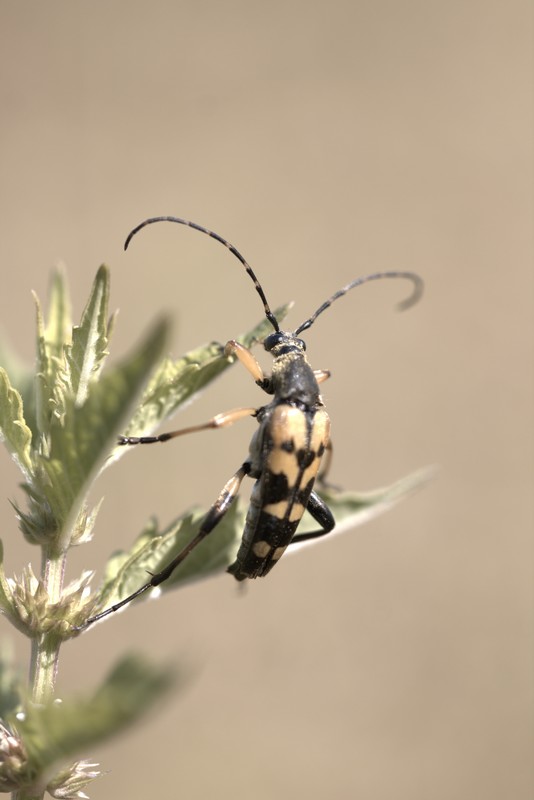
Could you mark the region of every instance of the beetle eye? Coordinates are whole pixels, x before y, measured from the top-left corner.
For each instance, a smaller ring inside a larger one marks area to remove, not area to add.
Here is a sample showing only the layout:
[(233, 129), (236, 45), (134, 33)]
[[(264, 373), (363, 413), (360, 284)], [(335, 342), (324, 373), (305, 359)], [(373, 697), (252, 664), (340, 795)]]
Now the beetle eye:
[(299, 338), (297, 338), (296, 340), (295, 338), (295, 343), (300, 347), (301, 347), (303, 351), (306, 351), (306, 345), (305, 341)]
[(266, 337), (264, 341), (264, 347), (266, 351), (270, 351), (278, 344), (282, 341), (284, 337), (281, 332), (274, 332)]

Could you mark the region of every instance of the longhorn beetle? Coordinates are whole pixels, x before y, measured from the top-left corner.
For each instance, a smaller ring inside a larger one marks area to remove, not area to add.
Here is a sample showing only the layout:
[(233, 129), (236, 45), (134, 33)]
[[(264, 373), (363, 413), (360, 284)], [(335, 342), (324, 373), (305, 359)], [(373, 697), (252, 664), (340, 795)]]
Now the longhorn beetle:
[[(236, 340), (229, 340), (224, 349), (224, 356), (237, 358), (249, 372), (258, 386), (273, 397), (271, 402), (259, 408), (241, 408), (218, 414), (206, 423), (153, 436), (118, 438), (121, 445), (152, 444), (201, 430), (225, 427), (246, 416), (254, 416), (260, 424), (251, 441), (248, 456), (224, 487), (202, 521), (198, 533), (167, 566), (131, 595), (87, 620), (78, 631), (119, 609), (143, 593), (167, 580), (176, 568), (222, 519), (236, 497), (244, 476), (255, 479), (241, 543), (235, 561), (227, 569), (238, 581), (264, 576), (273, 568), (289, 545), (327, 534), (335, 527), (335, 520), (330, 510), (314, 489), (315, 480), (324, 485), (331, 458), (330, 421), (320, 396), (319, 385), (331, 375), (327, 370), (313, 370), (306, 359), (306, 344), (298, 335), (310, 328), (319, 315), (350, 290), (367, 282), (387, 278), (403, 278), (413, 282), (413, 292), (398, 307), (405, 309), (417, 302), (422, 293), (423, 281), (416, 273), (397, 271), (380, 272), (357, 278), (336, 292), (293, 332), (282, 330), (268, 303), (262, 287), (250, 265), (234, 246), (216, 233), (194, 222), (171, 216), (148, 218), (131, 231), (124, 245), (126, 249), (134, 236), (144, 227), (155, 222), (166, 221), (185, 225), (213, 238), (225, 246), (241, 263), (252, 280), (262, 302), (265, 314), (274, 329), (263, 341), (264, 349), (273, 355), (272, 374), (267, 378), (253, 354)], [(321, 528), (308, 533), (295, 533), (306, 508)], [(321, 461), (325, 453), (325, 464), (320, 471)]]

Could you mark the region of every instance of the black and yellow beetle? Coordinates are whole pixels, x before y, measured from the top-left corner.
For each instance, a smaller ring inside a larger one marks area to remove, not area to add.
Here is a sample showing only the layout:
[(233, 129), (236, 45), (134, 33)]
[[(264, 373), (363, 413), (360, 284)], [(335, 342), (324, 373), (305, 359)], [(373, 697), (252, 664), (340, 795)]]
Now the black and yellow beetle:
[[(422, 295), (423, 281), (416, 273), (396, 271), (381, 272), (357, 278), (336, 292), (293, 332), (282, 331), (270, 308), (262, 288), (251, 267), (235, 247), (216, 233), (188, 220), (170, 216), (149, 218), (131, 231), (125, 242), (125, 250), (134, 235), (145, 226), (156, 222), (167, 221), (188, 226), (212, 237), (227, 247), (246, 269), (263, 303), (264, 311), (274, 330), (263, 342), (265, 350), (271, 353), (274, 360), (270, 377), (264, 376), (261, 366), (249, 350), (234, 340), (228, 342), (224, 351), (226, 357), (236, 357), (251, 374), (258, 386), (273, 397), (271, 402), (259, 408), (241, 408), (219, 414), (204, 424), (148, 437), (120, 437), (119, 444), (130, 445), (164, 442), (187, 433), (229, 425), (246, 416), (256, 417), (259, 426), (251, 441), (248, 456), (224, 487), (202, 521), (198, 533), (168, 565), (127, 598), (87, 620), (81, 629), (119, 609), (141, 594), (165, 581), (188, 555), (219, 523), (236, 497), (244, 476), (255, 479), (241, 543), (235, 561), (227, 569), (238, 581), (264, 576), (273, 568), (289, 545), (326, 534), (334, 528), (335, 520), (329, 508), (314, 489), (315, 480), (324, 484), (330, 461), (330, 421), (321, 399), (319, 384), (330, 376), (328, 371), (312, 369), (306, 357), (306, 346), (299, 334), (311, 327), (318, 316), (348, 291), (364, 283), (385, 278), (405, 278), (415, 284), (412, 294), (399, 305), (402, 310), (414, 304)], [(298, 534), (296, 530), (306, 509), (321, 527), (316, 531)], [(319, 469), (326, 452), (324, 467)]]

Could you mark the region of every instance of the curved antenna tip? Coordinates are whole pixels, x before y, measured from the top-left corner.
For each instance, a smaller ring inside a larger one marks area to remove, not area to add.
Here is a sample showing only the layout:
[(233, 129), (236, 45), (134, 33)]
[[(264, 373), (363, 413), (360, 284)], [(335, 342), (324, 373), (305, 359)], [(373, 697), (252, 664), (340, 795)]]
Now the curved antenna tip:
[(126, 239), (124, 245), (124, 250), (127, 250), (132, 239), (142, 228), (155, 222), (163, 221), (167, 221), (171, 218), (167, 217), (160, 216), (156, 217), (148, 218), (131, 230)]
[(404, 311), (410, 308), (419, 302), (424, 292), (424, 281), (418, 274), (410, 272), (408, 273), (400, 274), (413, 282), (413, 290), (411, 295), (398, 303), (397, 308), (398, 311)]
[(299, 326), (295, 331), (295, 336), (310, 328), (317, 318), (322, 313), (331, 306), (333, 302), (346, 294), (351, 290), (367, 282), (379, 280), (387, 278), (404, 279), (410, 280), (414, 287), (412, 292), (409, 297), (399, 303), (397, 307), (400, 310), (405, 310), (418, 302), (423, 292), (424, 283), (421, 277), (414, 272), (396, 271), (383, 272), (375, 273), (358, 278), (354, 280), (336, 292), (317, 309), (312, 316)]

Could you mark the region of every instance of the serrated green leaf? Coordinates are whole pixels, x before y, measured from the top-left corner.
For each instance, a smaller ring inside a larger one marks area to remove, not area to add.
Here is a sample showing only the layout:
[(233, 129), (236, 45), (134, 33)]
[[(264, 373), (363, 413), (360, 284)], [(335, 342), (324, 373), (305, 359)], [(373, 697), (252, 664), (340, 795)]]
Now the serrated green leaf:
[[(155, 520), (150, 521), (128, 552), (121, 551), (113, 555), (108, 562), (101, 585), (95, 596), (95, 610), (102, 610), (122, 600), (147, 583), (150, 574), (158, 574), (196, 535), (206, 512), (195, 510), (180, 517), (160, 533)], [(233, 561), (241, 539), (246, 511), (239, 503), (234, 503), (214, 532), (195, 548), (185, 560), (159, 588), (166, 591), (186, 582), (203, 578), (212, 573), (223, 570)]]
[(68, 759), (88, 747), (93, 747), (136, 721), (170, 688), (174, 681), (174, 670), (155, 666), (140, 657), (128, 656), (116, 666), (100, 688), (91, 697), (71, 698), (63, 699), (61, 703), (53, 702), (42, 705), (28, 704), (23, 719), (13, 717), (10, 721), (11, 727), (17, 731), (23, 742), (28, 755), (28, 770), (35, 780), (58, 761)]
[(18, 391), (22, 399), (25, 417), (29, 428), (33, 431), (35, 430), (34, 420), (35, 416), (34, 410), (35, 404), (35, 369), (33, 364), (27, 364), (20, 359), (4, 339), (0, 339), (0, 365), (9, 376), (12, 387)]
[(101, 369), (108, 352), (108, 328), (110, 281), (109, 270), (103, 264), (98, 271), (93, 284), (88, 302), (82, 314), (80, 325), (73, 328), (72, 335), (72, 345), (67, 348), (66, 356), (67, 366), (67, 381), (76, 407), (84, 404), (89, 392), (90, 385), (96, 378)]
[(33, 429), (35, 433), (39, 431), (43, 434), (47, 434), (52, 413), (61, 418), (63, 411), (63, 398), (66, 388), (65, 383), (65, 352), (71, 341), (71, 317), (67, 281), (64, 269), (59, 267), (52, 274), (49, 292), (48, 319), (45, 323), (39, 299), (35, 293), (37, 341), (37, 381), (35, 387), (35, 402), (31, 403), (31, 413), (35, 415)]
[[(402, 478), (389, 486), (366, 492), (352, 492), (328, 490), (318, 492), (325, 501), (332, 512), (336, 521), (336, 525), (333, 531), (325, 537), (307, 541), (289, 548), (287, 552), (292, 552), (308, 545), (330, 540), (333, 535), (343, 533), (367, 522), (392, 508), (396, 504), (427, 484), (435, 474), (435, 468), (427, 467)], [(307, 513), (299, 526), (299, 533), (317, 529), (317, 524)]]
[(41, 491), (61, 532), (58, 544), (60, 551), (69, 544), (64, 538), (71, 529), (72, 515), (80, 510), (89, 481), (102, 466), (112, 449), (118, 433), (123, 428), (131, 410), (131, 406), (164, 348), (169, 326), (165, 319), (154, 326), (133, 353), (116, 366), (108, 370), (98, 381), (89, 383), (85, 404), (79, 408), (73, 399), (67, 400), (63, 425), (54, 425), (51, 430), (49, 456), (40, 458), (40, 465), (47, 478), (41, 482)]
[(72, 324), (70, 300), (66, 275), (64, 268), (60, 265), (52, 274), (49, 292), (47, 321), (43, 332), (49, 358), (63, 361), (64, 347), (70, 344)]
[(59, 362), (51, 365), (46, 344), (45, 327), (40, 301), (34, 291), (33, 296), (35, 304), (36, 320), (36, 345), (35, 412), (36, 433), (46, 434), (48, 431), (51, 411), (55, 404), (54, 393), (57, 373), (59, 368)]
[(19, 392), (12, 387), (7, 374), (4, 369), (0, 368), (0, 437), (5, 440), (7, 447), (15, 461), (23, 472), (26, 478), (29, 478), (33, 470), (30, 447), (31, 447), (32, 432), (27, 425), (24, 418), (22, 400)]
[[(211, 343), (191, 351), (176, 361), (167, 358), (157, 370), (148, 385), (141, 399), (139, 406), (127, 427), (122, 433), (126, 436), (135, 435), (143, 435), (151, 432), (163, 421), (172, 415), (180, 406), (189, 401), (209, 383), (225, 371), (233, 362), (223, 356), (223, 346), (218, 343)], [(260, 340), (272, 329), (269, 321), (264, 319), (249, 332), (238, 337), (238, 341), (248, 347)], [(287, 304), (275, 310), (276, 319), (282, 320), (292, 304)]]

